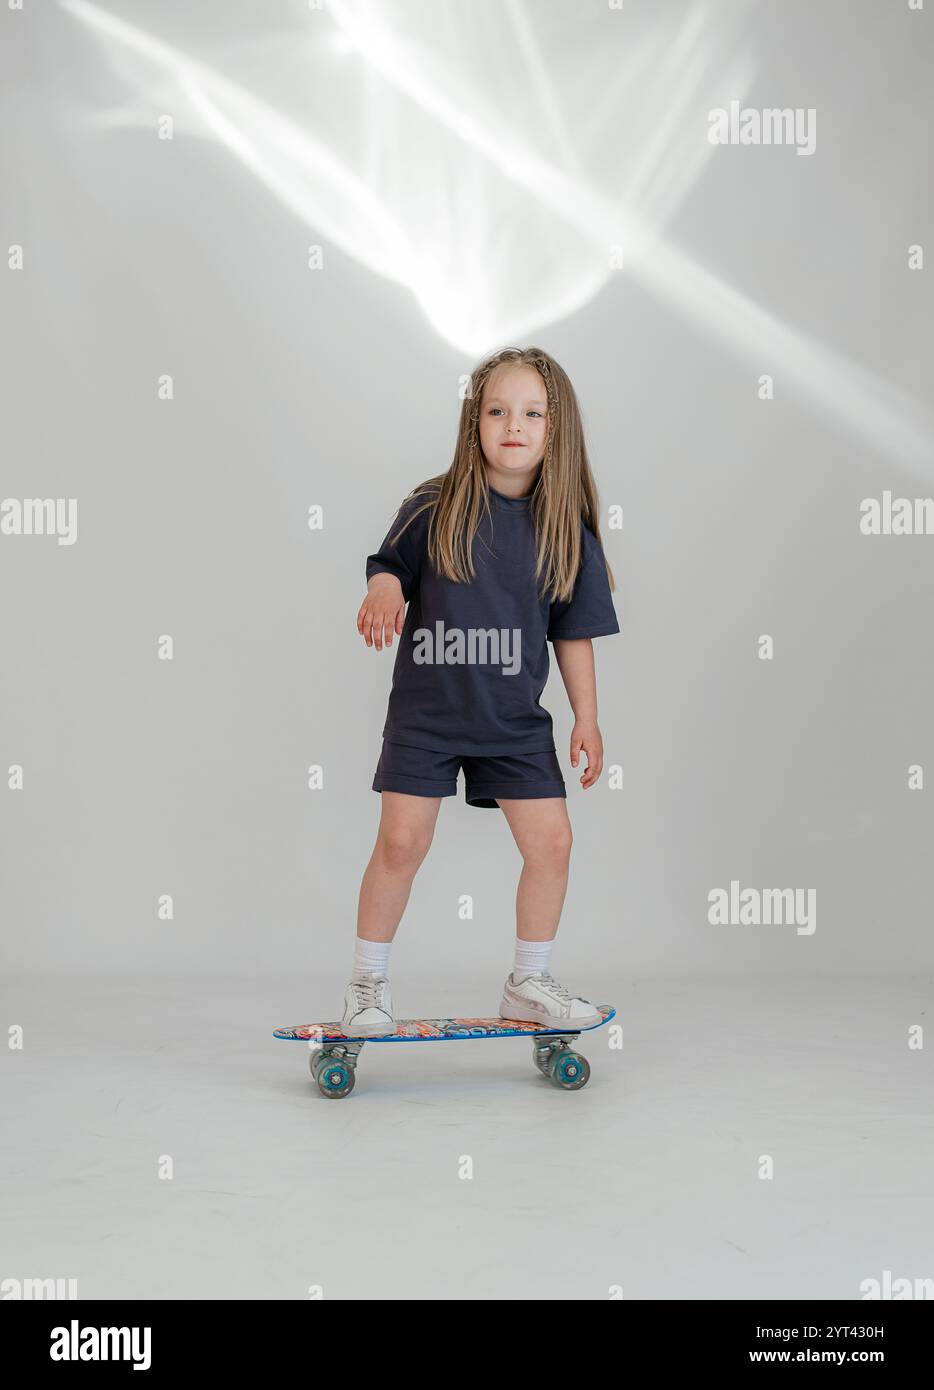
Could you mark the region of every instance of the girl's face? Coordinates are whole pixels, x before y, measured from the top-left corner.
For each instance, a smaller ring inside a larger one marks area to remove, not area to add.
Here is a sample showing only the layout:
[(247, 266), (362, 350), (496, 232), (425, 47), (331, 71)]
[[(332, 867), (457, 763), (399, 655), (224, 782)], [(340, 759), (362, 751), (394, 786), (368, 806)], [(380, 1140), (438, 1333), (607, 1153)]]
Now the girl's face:
[(548, 429), (546, 387), (540, 375), (533, 367), (497, 368), (488, 379), (484, 388), (479, 416), (479, 432), (482, 451), (490, 473), (489, 481), (494, 487), (508, 479), (524, 478), (529, 491), (533, 485), (535, 471), (543, 459)]

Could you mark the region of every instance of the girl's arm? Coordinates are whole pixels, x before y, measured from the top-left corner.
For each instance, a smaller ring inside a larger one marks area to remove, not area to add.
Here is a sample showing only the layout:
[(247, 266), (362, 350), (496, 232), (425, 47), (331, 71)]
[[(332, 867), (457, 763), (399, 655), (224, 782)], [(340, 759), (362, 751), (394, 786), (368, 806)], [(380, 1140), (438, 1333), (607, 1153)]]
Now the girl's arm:
[(597, 705), (594, 657), (592, 642), (589, 638), (576, 639), (554, 639), (553, 648), (575, 718), (570, 745), (572, 767), (577, 767), (581, 750), (586, 753), (587, 767), (580, 780), (584, 790), (594, 784), (602, 772), (604, 753), (602, 739), (597, 721)]
[(392, 646), (393, 634), (402, 635), (405, 607), (418, 581), (420, 565), (420, 542), (415, 529), (419, 522), (412, 522), (397, 534), (416, 503), (402, 503), (396, 514), (396, 518), (378, 551), (368, 556), (366, 564), (367, 594), (357, 615), (357, 628), (368, 646), (375, 646), (377, 650)]

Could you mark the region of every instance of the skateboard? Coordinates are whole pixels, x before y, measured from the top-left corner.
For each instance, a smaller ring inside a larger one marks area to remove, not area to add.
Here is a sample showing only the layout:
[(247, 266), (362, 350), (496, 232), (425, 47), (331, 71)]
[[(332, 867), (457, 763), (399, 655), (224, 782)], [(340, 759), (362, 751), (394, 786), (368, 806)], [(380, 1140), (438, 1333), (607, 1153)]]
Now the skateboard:
[(601, 1026), (615, 1016), (615, 1009), (608, 1005), (596, 1005), (602, 1019), (583, 1028), (570, 1026), (547, 1027), (533, 1022), (500, 1018), (442, 1018), (399, 1020), (393, 1032), (376, 1035), (345, 1035), (339, 1023), (320, 1023), (278, 1028), (273, 1033), (275, 1038), (320, 1044), (310, 1057), (310, 1069), (320, 1092), (325, 1097), (338, 1099), (349, 1095), (354, 1087), (357, 1062), (364, 1043), (438, 1042), (443, 1041), (524, 1036), (532, 1039), (533, 1062), (541, 1073), (563, 1090), (577, 1090), (585, 1085), (590, 1075), (590, 1067), (585, 1057), (570, 1047), (581, 1033)]

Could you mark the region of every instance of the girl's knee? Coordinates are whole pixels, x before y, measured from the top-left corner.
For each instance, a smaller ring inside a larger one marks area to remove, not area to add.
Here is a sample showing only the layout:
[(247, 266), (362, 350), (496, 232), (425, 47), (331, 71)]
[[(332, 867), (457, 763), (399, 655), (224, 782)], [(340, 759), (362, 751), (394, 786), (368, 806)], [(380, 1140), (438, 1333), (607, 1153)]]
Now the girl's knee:
[(538, 835), (523, 849), (523, 857), (527, 863), (546, 864), (552, 866), (566, 864), (569, 859), (573, 842), (573, 836), (570, 825), (553, 829)]
[(377, 846), (386, 867), (392, 870), (402, 871), (416, 869), (424, 858), (431, 843), (431, 836), (405, 825), (380, 829)]

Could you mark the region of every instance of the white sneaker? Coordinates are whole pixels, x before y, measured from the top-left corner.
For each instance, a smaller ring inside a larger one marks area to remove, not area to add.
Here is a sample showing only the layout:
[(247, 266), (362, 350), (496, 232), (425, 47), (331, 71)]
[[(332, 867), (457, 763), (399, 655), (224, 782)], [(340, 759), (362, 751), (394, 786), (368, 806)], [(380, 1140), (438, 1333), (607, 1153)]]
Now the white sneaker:
[(516, 983), (512, 971), (507, 978), (500, 1006), (500, 1017), (538, 1023), (548, 1027), (566, 1025), (570, 1028), (597, 1025), (603, 1017), (590, 1001), (571, 994), (546, 971), (529, 974)]
[(384, 976), (369, 975), (351, 980), (346, 989), (341, 1026), (346, 1036), (370, 1036), (391, 1033), (396, 1029), (392, 1009), (391, 989), (388, 978)]

